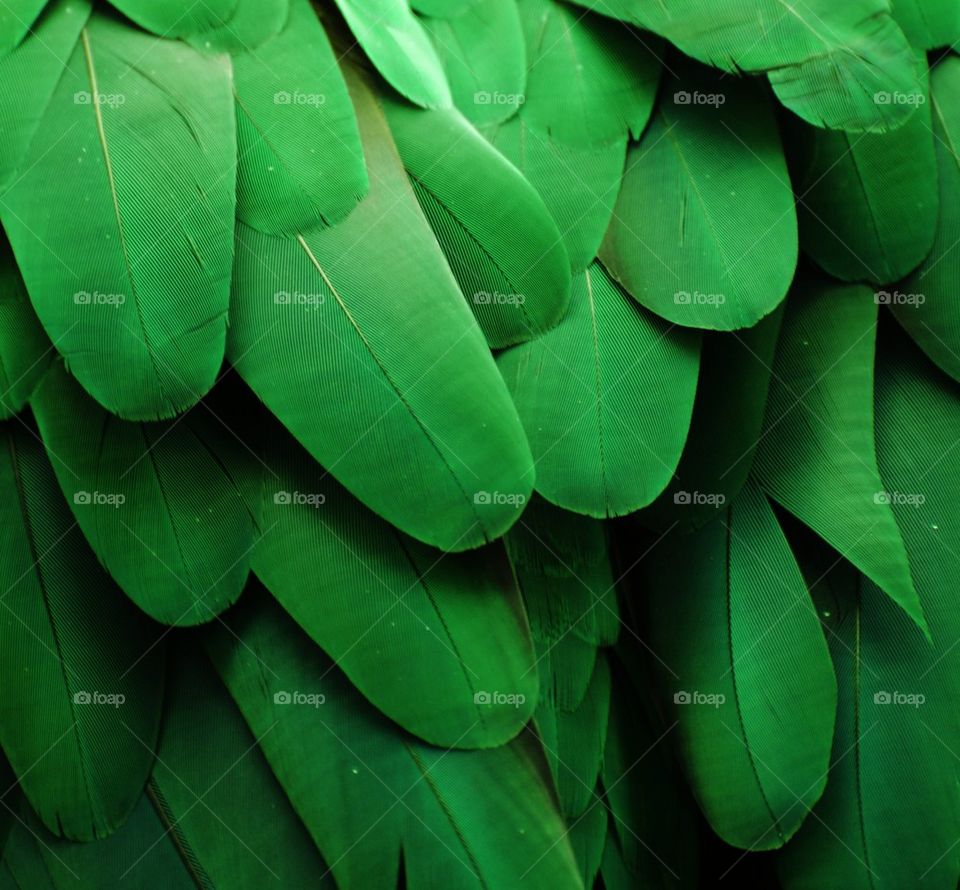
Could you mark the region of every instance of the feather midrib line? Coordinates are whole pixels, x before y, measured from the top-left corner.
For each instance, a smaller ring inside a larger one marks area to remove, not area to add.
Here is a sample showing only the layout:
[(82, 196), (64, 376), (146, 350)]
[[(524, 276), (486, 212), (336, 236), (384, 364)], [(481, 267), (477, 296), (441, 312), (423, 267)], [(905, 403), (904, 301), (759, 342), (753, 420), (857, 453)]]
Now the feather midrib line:
[(733, 649), (733, 634), (731, 568), (733, 509), (731, 506), (727, 511), (725, 526), (725, 572), (726, 604), (726, 626), (727, 646), (730, 663), (730, 673), (738, 722), (749, 764), (759, 792), (781, 846), (787, 841), (779, 820), (774, 812), (759, 774), (749, 740), (743, 715), (738, 682), (737, 663)]
[(155, 380), (162, 400), (175, 410), (177, 407), (165, 392), (163, 380), (156, 362), (156, 357), (150, 343), (142, 313), (136, 284), (130, 260), (126, 235), (121, 213), (110, 152), (107, 142), (103, 121), (101, 105), (97, 98), (100, 94), (87, 25), (81, 31), (81, 41), (93, 99), (91, 104), (94, 110), (98, 137), (103, 155), (110, 192), (124, 263), (132, 293), (135, 312), (141, 335), (143, 345), (149, 357)]
[(596, 419), (598, 430), (598, 445), (601, 483), (603, 488), (603, 497), (608, 516), (610, 508), (610, 497), (606, 466), (602, 400), (603, 390), (596, 308), (593, 290), (591, 273), (589, 268), (584, 272), (588, 296), (591, 324), (596, 394)]
[[(92, 807), (96, 808), (97, 799), (93, 793), (90, 777), (87, 766), (88, 755), (82, 742), (81, 733), (77, 732), (78, 721), (69, 678), (67, 665), (48, 594), (43, 565), (46, 554), (38, 555), (34, 537), (28, 504), (21, 474), (19, 457), (14, 439), (8, 435), (8, 445), (19, 504), (24, 523), (24, 530), (30, 552), (32, 567), (36, 569), (36, 578), (42, 595), (44, 608), (50, 628), (59, 662), (60, 673), (67, 695), (67, 702), (72, 723), (68, 731), (73, 739), (88, 801)], [(61, 815), (57, 813), (58, 824), (62, 825)], [(102, 819), (104, 813), (97, 813)]]
[(487, 540), (487, 532), (478, 513), (473, 499), (465, 489), (459, 477), (437, 444), (433, 436), (409, 403), (377, 355), (370, 342), (353, 316), (322, 266), (301, 234), (297, 233), (296, 239), (336, 300), (338, 305), (361, 340), (365, 348), (390, 386), (399, 401), (424, 435), (468, 504), (474, 517), (474, 525), (479, 524)]

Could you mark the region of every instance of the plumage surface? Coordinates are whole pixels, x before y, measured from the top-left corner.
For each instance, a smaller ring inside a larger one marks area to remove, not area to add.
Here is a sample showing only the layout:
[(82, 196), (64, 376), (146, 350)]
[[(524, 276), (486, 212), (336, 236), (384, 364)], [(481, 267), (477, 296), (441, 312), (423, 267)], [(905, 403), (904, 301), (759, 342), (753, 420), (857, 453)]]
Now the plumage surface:
[[(502, 534), (515, 519), (533, 484), (532, 462), (520, 423), (479, 331), (410, 188), (379, 109), (367, 89), (358, 85), (355, 99), (371, 175), (371, 192), (359, 208), (338, 226), (288, 238), (265, 237), (240, 223), (229, 353), (234, 366), (263, 401), (319, 461), (365, 504), (412, 536), (446, 549), (467, 549)], [(272, 358), (279, 352), (287, 357), (283, 375), (278, 375)], [(384, 287), (390, 287), (390, 303), (381, 301)], [(429, 505), (421, 496), (424, 489), (432, 492)]]
[[(0, 214), (37, 313), (49, 336), (83, 386), (107, 409), (130, 419), (169, 417), (194, 404), (212, 385), (223, 358), (229, 290), (234, 206), (235, 149), (229, 63), (223, 58), (203, 56), (181, 43), (157, 40), (97, 12), (81, 33), (38, 122), (30, 150), (32, 161), (0, 199)], [(163, 121), (148, 143), (143, 130), (155, 120)]]
[(537, 462), (537, 491), (551, 502), (579, 513), (601, 518), (631, 513), (651, 502), (667, 484), (679, 460), (689, 426), (699, 362), (699, 335), (670, 327), (633, 303), (596, 263), (574, 280), (570, 312), (557, 328), (540, 338), (504, 353), (498, 362), (516, 403)]
[(439, 243), (462, 292), (492, 348), (500, 348), (536, 338), (554, 326), (564, 317), (570, 298), (570, 264), (557, 226), (538, 194), (522, 175), (455, 111), (420, 111), (385, 97), (384, 106), (390, 128), (415, 195)]
[[(752, 84), (709, 76), (702, 68), (671, 61), (679, 76), (666, 81), (656, 114), (640, 142), (630, 148), (619, 198), (599, 256), (608, 270), (641, 304), (674, 323), (703, 328), (726, 330), (749, 327), (773, 310), (786, 294), (796, 263), (796, 219), (783, 152), (768, 98)], [(736, 117), (737, 129), (729, 124)]]
[(775, 361), (763, 429), (754, 464), (755, 477), (770, 496), (816, 532), (883, 589), (923, 629), (926, 623), (912, 580), (902, 539), (876, 464), (872, 392), (878, 306), (868, 288), (813, 279), (800, 285), (799, 297), (788, 305)]
[(0, 699), (0, 742), (30, 803), (49, 830), (71, 839), (89, 841), (117, 830), (134, 807), (149, 776), (159, 723), (162, 688), (162, 653), (154, 626), (126, 600), (100, 567), (72, 519), (37, 435), (10, 420), (4, 425), (0, 480), (3, 519), (0, 525), (2, 608), (0, 615), (0, 669), (6, 679)]
[(673, 702), (680, 752), (695, 795), (713, 829), (731, 845), (761, 851), (782, 846), (795, 833), (824, 789), (833, 734), (836, 685), (825, 640), (802, 576), (775, 515), (760, 488), (749, 482), (724, 515), (691, 535), (675, 535), (657, 546), (648, 558), (650, 644), (662, 660), (664, 697)]

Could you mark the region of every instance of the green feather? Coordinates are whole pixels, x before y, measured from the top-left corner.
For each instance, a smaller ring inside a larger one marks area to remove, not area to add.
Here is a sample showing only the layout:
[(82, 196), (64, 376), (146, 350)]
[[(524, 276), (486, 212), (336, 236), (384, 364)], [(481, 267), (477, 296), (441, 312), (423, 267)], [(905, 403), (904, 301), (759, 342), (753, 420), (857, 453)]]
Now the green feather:
[(54, 351), (35, 314), (6, 239), (0, 234), (0, 419), (7, 419), (22, 409), (52, 360)]
[(644, 526), (663, 532), (673, 527), (686, 531), (701, 527), (724, 511), (746, 483), (753, 461), (754, 451), (761, 434), (774, 354), (783, 314), (780, 307), (752, 328), (736, 332), (712, 332), (704, 337), (699, 381), (690, 427), (683, 453), (671, 483), (657, 499), (637, 516)]
[[(265, 236), (239, 224), (229, 356), (242, 377), (306, 448), (360, 500), (409, 535), (447, 550), (471, 548), (499, 536), (514, 522), (533, 485), (532, 459), (519, 420), (478, 328), (409, 187), (382, 116), (367, 88), (357, 86), (355, 101), (371, 176), (371, 193), (345, 221), (333, 227), (286, 239)], [(283, 373), (278, 373), (277, 355), (283, 355)]]
[(923, 50), (931, 50), (943, 47), (953, 47), (960, 39), (960, 7), (952, 0), (890, 0), (894, 17), (914, 47)]
[(681, 755), (694, 793), (713, 830), (728, 844), (750, 850), (779, 848), (796, 832), (825, 787), (832, 739), (837, 692), (826, 643), (800, 571), (774, 513), (760, 489), (749, 483), (723, 516), (691, 536), (674, 535), (657, 545), (641, 566), (647, 577), (650, 645), (663, 665), (664, 690), (673, 700)]
[(612, 215), (620, 186), (626, 153), (626, 139), (599, 147), (567, 145), (547, 135), (541, 135), (528, 125), (524, 115), (520, 114), (501, 125), (489, 128), (484, 132), (497, 150), (513, 163), (540, 195), (559, 228), (574, 273), (582, 272), (590, 265), (597, 253)]
[(309, 0), (292, 0), (289, 14), (282, 32), (254, 50), (236, 54), (233, 61), (236, 104), (238, 151), (237, 217), (249, 226), (269, 234), (290, 234), (341, 221), (357, 204), (369, 187), (353, 108), (330, 43)]
[(926, 88), (916, 94), (922, 102), (905, 124), (891, 134), (853, 134), (814, 129), (800, 124), (794, 126), (788, 144), (796, 148), (791, 163), (798, 200), (800, 240), (803, 250), (831, 275), (847, 281), (866, 280), (885, 285), (903, 278), (925, 258), (933, 245), (938, 212), (937, 167)]
[(939, 367), (955, 379), (960, 380), (960, 308), (957, 301), (957, 244), (960, 239), (960, 57), (949, 55), (933, 68), (931, 76), (931, 95), (934, 141), (939, 177), (939, 214), (932, 250), (920, 267), (897, 288), (889, 289), (880, 295), (907, 332)]
[[(602, 870), (606, 888), (667, 887), (693, 888), (698, 886), (698, 846), (695, 807), (683, 782), (670, 746), (671, 733), (675, 732), (676, 722), (662, 725), (652, 714), (647, 691), (651, 685), (646, 677), (633, 676), (634, 663), (625, 667), (619, 659), (613, 662), (612, 694), (601, 781), (609, 814), (609, 826)], [(638, 653), (631, 645), (631, 662), (636, 662)]]
[(0, 587), (4, 592), (0, 614), (0, 668), (4, 681), (0, 702), (0, 742), (30, 803), (50, 830), (71, 839), (90, 840), (115, 832), (134, 808), (149, 774), (158, 729), (162, 691), (162, 650), (153, 625), (124, 598), (99, 566), (64, 504), (50, 465), (34, 433), (20, 424), (5, 424), (0, 476), (3, 516), (0, 525)]
[(828, 553), (813, 570), (829, 588), (829, 639), (839, 687), (836, 731), (826, 792), (804, 827), (780, 855), (779, 872), (785, 890), (874, 890), (879, 887), (925, 887), (954, 890), (960, 871), (960, 847), (955, 843), (960, 831), (960, 776), (953, 751), (957, 750), (957, 614), (953, 590), (947, 600), (923, 591), (923, 602), (936, 646), (876, 587), (843, 562), (827, 572), (834, 556)]
[(542, 200), (520, 173), (455, 111), (423, 111), (385, 97), (384, 107), (399, 153), (421, 207), (474, 314), (490, 345), (498, 348), (529, 340), (554, 327), (564, 315), (570, 298), (570, 264), (559, 231)]
[(877, 468), (874, 437), (873, 374), (876, 340), (877, 305), (868, 287), (810, 279), (799, 282), (788, 304), (775, 361), (764, 426), (752, 472), (765, 491), (873, 580), (925, 630), (926, 625), (909, 570), (907, 556)]
[(472, 6), (484, 0), (410, 0), (410, 7), (421, 15), (435, 17), (454, 18), (466, 13)]
[(502, 122), (514, 114), (523, 102), (526, 87), (527, 69), (524, 36), (515, 0), (468, 0), (467, 8), (455, 15), (441, 9), (429, 14), (438, 16), (424, 19), (423, 26), (429, 36), (445, 71), (456, 107), (478, 127)]
[(185, 38), (196, 48), (208, 52), (228, 52), (241, 53), (250, 52), (280, 33), (290, 14), (292, 0), (237, 0), (237, 4), (230, 18), (221, 25)]
[[(58, 838), (45, 829), (31, 813), (25, 812), (16, 825), (0, 863), (0, 886), (5, 890), (69, 890), (124, 887), (133, 890), (146, 890), (161, 886), (170, 890), (196, 890), (198, 885), (193, 881), (164, 825), (146, 795), (142, 795), (125, 823), (115, 834), (94, 844), (72, 842)], [(9, 880), (4, 881), (4, 866)]]
[(575, 280), (570, 309), (562, 324), (542, 337), (504, 353), (498, 360), (527, 432), (537, 464), (537, 489), (546, 499), (566, 509), (600, 518), (623, 515), (649, 504), (669, 482), (679, 460), (688, 431), (696, 386), (699, 357), (699, 334), (671, 328), (632, 302), (596, 263)]
[(528, 126), (562, 144), (577, 147), (599, 147), (621, 142), (628, 134), (638, 139), (651, 116), (660, 76), (659, 43), (649, 36), (633, 35), (621, 26), (590, 14), (585, 15), (557, 0), (518, 0), (526, 36), (529, 71), (521, 115)]
[(631, 148), (614, 215), (599, 255), (609, 272), (643, 305), (674, 323), (704, 328), (727, 330), (752, 326), (784, 299), (796, 266), (797, 236), (793, 197), (771, 104), (763, 93), (748, 82), (710, 77), (704, 69), (670, 60), (680, 75), (665, 82), (656, 113), (642, 140)]
[(906, 93), (916, 90), (914, 59), (909, 43), (891, 15), (887, 0), (805, 0), (799, 5), (780, 0), (756, 0), (746, 3), (735, 0), (664, 0), (651, 4), (638, 0), (574, 0), (601, 13), (629, 21), (664, 36), (687, 55), (729, 72), (767, 73), (779, 100), (804, 120), (815, 125), (857, 132), (893, 130), (904, 122), (912, 109), (902, 104), (876, 102), (877, 92)]
[(511, 887), (522, 874), (532, 888), (578, 887), (575, 865), (544, 772), (546, 768), (533, 740), (524, 735), (506, 747), (484, 751), (453, 751), (429, 747), (408, 736), (364, 703), (333, 665), (261, 592), (247, 589), (242, 606), (230, 615), (230, 631), (218, 629), (209, 642), (214, 662), (259, 742), (275, 774), (325, 857), (341, 890), (394, 885), (402, 856), (409, 890), (436, 886), (438, 874), (447, 888)]
[(0, 200), (0, 213), (40, 320), (82, 385), (107, 409), (130, 419), (168, 418), (196, 402), (211, 386), (223, 359), (233, 237), (235, 145), (229, 67), (222, 58), (201, 56), (183, 44), (160, 40), (96, 14), (81, 35), (46, 107), (30, 148), (31, 164)]
[(134, 602), (156, 621), (173, 625), (190, 625), (210, 620), (237, 599), (247, 579), (255, 527), (232, 475), (250, 457), (205, 405), (174, 421), (156, 424), (126, 422), (109, 414), (89, 398), (58, 362), (38, 387), (31, 403), (61, 488), (82, 531), (105, 568)]
[(113, 6), (141, 27), (162, 37), (171, 38), (191, 37), (205, 32), (223, 28), (237, 12), (238, 6), (252, 0), (206, 0), (193, 4), (180, 5), (159, 0), (109, 0)]
[(34, 24), (42, 12), (47, 0), (13, 0), (14, 5), (4, 3), (0, 10), (0, 58), (16, 48), (20, 43), (31, 31)]
[(411, 11), (406, 0), (334, 0), (356, 40), (379, 72), (392, 87), (412, 102), (426, 108), (448, 108), (452, 103), (452, 96), (440, 61), (421, 23)]
[[(0, 198), (14, 180), (54, 92), (63, 74), (66, 63), (78, 42), (80, 33), (90, 14), (90, 0), (61, 0), (49, 4), (21, 44), (8, 57), (0, 50), (0, 80), (6, 86), (0, 92)], [(9, 9), (6, 3), (1, 9)]]
[(158, 746), (157, 762), (147, 791), (150, 798), (198, 886), (256, 890), (274, 884), (285, 887), (333, 887), (333, 881), (315, 845), (273, 775), (258, 744), (208, 660), (184, 647), (171, 665), (166, 718)]
[[(264, 457), (274, 475), (266, 480), (262, 510), (264, 533), (253, 554), (253, 570), (287, 611), (377, 708), (414, 735), (444, 747), (490, 747), (506, 743), (524, 727), (537, 703), (537, 672), (522, 602), (500, 544), (467, 554), (445, 555), (408, 538), (362, 506), (326, 473), (286, 433), (271, 432)], [(483, 704), (482, 695), (499, 691), (523, 696), (524, 704)]]

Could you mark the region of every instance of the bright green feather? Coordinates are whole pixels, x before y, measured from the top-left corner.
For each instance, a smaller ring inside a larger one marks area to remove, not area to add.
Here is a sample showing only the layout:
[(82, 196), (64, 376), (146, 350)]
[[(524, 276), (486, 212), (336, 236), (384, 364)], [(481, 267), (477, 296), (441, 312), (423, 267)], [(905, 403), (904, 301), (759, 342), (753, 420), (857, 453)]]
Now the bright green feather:
[(753, 851), (781, 847), (798, 829), (825, 786), (833, 733), (836, 686), (826, 644), (802, 576), (775, 515), (761, 490), (749, 482), (724, 515), (692, 535), (673, 535), (656, 546), (640, 567), (647, 581), (650, 646), (658, 655), (666, 696), (673, 701), (681, 754), (693, 792), (713, 830), (729, 844)]
[(223, 358), (233, 236), (235, 151), (229, 65), (224, 58), (202, 56), (181, 43), (159, 40), (102, 16), (95, 16), (83, 32), (45, 110), (30, 148), (31, 162), (0, 200), (0, 213), (40, 320), (80, 383), (107, 409), (130, 419), (170, 417), (195, 403), (212, 386)]
[(292, 234), (321, 225), (330, 225), (343, 219), (366, 193), (368, 182), (354, 111), (331, 45), (308, 0), (292, 0), (285, 26), (277, 36), (251, 51), (237, 53), (233, 58), (236, 100), (238, 168), (237, 217), (253, 228), (269, 234)]
[(150, 771), (160, 718), (163, 652), (155, 627), (129, 603), (97, 563), (64, 502), (52, 470), (35, 433), (13, 420), (4, 424), (0, 476), (2, 516), (0, 528), (0, 668), (5, 679), (0, 696), (0, 741), (28, 800), (49, 830), (68, 838), (87, 841), (106, 836), (120, 827), (136, 804)]
[(232, 476), (250, 457), (205, 405), (175, 421), (156, 424), (126, 422), (109, 414), (87, 396), (58, 361), (37, 388), (31, 403), (61, 488), (83, 532), (103, 565), (134, 602), (155, 620), (170, 625), (191, 625), (210, 620), (237, 599), (247, 579), (255, 526)]
[[(472, 553), (447, 555), (412, 540), (363, 507), (284, 432), (271, 429), (263, 456), (271, 471), (265, 475), (262, 514), (263, 535), (253, 554), (253, 570), (291, 616), (332, 659), (374, 706), (413, 734), (442, 747), (492, 747), (506, 743), (522, 729), (536, 706), (538, 688), (536, 664), (520, 596), (500, 544)], [(500, 690), (523, 696), (522, 705), (483, 703), (482, 693)]]
[(649, 504), (666, 487), (678, 463), (689, 428), (699, 364), (699, 334), (671, 328), (629, 299), (596, 263), (575, 279), (570, 311), (558, 327), (538, 339), (503, 353), (498, 363), (512, 393), (531, 444), (537, 468), (537, 489), (546, 499), (566, 509), (600, 518), (624, 515)]
[(619, 198), (599, 256), (610, 273), (643, 305), (676, 324), (723, 330), (750, 327), (774, 309), (785, 296), (796, 266), (797, 234), (793, 197), (772, 108), (766, 96), (749, 83), (709, 76), (705, 69), (671, 60), (671, 65), (680, 75), (665, 82), (656, 113), (642, 140), (631, 148)]
[(569, 262), (559, 230), (536, 191), (504, 157), (488, 144), (457, 111), (422, 111), (385, 97), (384, 107), (397, 148), (421, 207), (434, 232), (462, 292), (492, 348), (500, 348), (533, 339), (556, 325), (566, 312), (570, 294)]
[[(357, 209), (341, 224), (293, 238), (274, 238), (239, 225), (229, 357), (243, 378), (316, 459), (365, 504), (412, 537), (449, 550), (464, 550), (501, 535), (516, 519), (533, 483), (532, 461), (522, 428), (481, 334), (419, 208), (372, 95), (358, 84), (355, 99), (371, 177), (371, 191)], [(275, 357), (284, 356), (282, 374)]]
[(788, 303), (773, 371), (764, 427), (755, 457), (753, 475), (772, 498), (807, 525), (884, 590), (922, 629), (926, 627), (902, 542), (876, 463), (873, 406), (873, 376), (876, 340), (877, 306), (870, 288), (810, 278), (799, 282)]

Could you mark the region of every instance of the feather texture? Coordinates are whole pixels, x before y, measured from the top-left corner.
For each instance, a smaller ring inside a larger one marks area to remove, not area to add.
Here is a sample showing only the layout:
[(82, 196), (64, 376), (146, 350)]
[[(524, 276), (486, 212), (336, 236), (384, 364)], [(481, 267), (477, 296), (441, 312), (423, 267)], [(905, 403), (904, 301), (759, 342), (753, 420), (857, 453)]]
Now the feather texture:
[(564, 315), (570, 298), (570, 264), (559, 231), (542, 200), (528, 182), (455, 111), (420, 111), (385, 97), (384, 106), (393, 137), (422, 210), (432, 228), (463, 293), (492, 347), (499, 348), (532, 339), (555, 326)]
[(641, 304), (674, 323), (722, 331), (750, 326), (772, 311), (785, 297), (796, 265), (797, 233), (792, 194), (776, 123), (768, 99), (750, 83), (712, 78), (701, 67), (671, 61), (679, 76), (666, 82), (654, 118), (639, 144), (631, 148), (620, 194), (599, 256), (608, 270)]
[(107, 409), (130, 419), (168, 417), (195, 403), (213, 383), (223, 358), (233, 237), (235, 154), (229, 66), (222, 58), (202, 56), (181, 43), (159, 40), (97, 13), (83, 30), (40, 120), (30, 149), (33, 161), (0, 200), (0, 213), (41, 323), (82, 385)]
[(150, 773), (159, 723), (162, 694), (162, 651), (152, 624), (128, 602), (98, 565), (63, 501), (49, 462), (34, 433), (9, 421), (4, 426), (0, 476), (3, 516), (0, 526), (0, 590), (0, 666), (5, 680), (0, 698), (0, 741), (28, 800), (50, 831), (72, 839), (89, 841), (115, 831), (134, 808)]
[(699, 334), (673, 329), (634, 304), (609, 278), (597, 263), (575, 279), (570, 311), (560, 326), (538, 339), (504, 353), (498, 361), (526, 429), (537, 464), (537, 490), (548, 500), (569, 510), (600, 518), (623, 515), (649, 504), (668, 483), (676, 467), (689, 429), (699, 362)]
[(641, 566), (649, 585), (648, 615), (651, 648), (657, 653), (665, 690), (673, 701), (680, 750), (693, 792), (712, 827), (727, 843), (752, 851), (780, 847), (795, 833), (824, 789), (829, 763), (837, 693), (828, 650), (802, 576), (775, 515), (762, 492), (749, 482), (724, 515), (691, 535), (672, 535), (657, 546)]
[[(459, 550), (477, 546), (503, 533), (516, 518), (533, 485), (532, 461), (520, 422), (476, 324), (409, 187), (381, 113), (368, 89), (357, 83), (354, 98), (371, 175), (371, 193), (342, 224), (291, 238), (270, 238), (239, 224), (234, 313), (229, 346), (230, 359), (247, 383), (316, 458), (361, 501), (408, 534), (435, 546)], [(278, 374), (275, 355), (285, 355), (284, 373)]]

